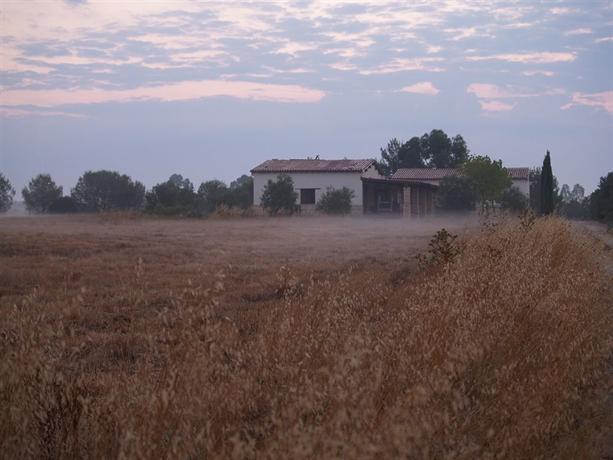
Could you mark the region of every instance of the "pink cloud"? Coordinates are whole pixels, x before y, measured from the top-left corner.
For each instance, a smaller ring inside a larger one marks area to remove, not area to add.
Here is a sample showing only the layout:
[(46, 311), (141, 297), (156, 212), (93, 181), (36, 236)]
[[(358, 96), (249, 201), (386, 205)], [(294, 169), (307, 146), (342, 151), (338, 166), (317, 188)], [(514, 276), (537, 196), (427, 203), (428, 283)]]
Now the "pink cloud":
[(564, 94), (565, 90), (558, 88), (549, 88), (538, 92), (530, 91), (512, 86), (501, 87), (493, 84), (481, 83), (473, 83), (468, 86), (466, 90), (468, 94), (474, 94), (477, 98), (483, 110), (488, 111), (505, 111), (512, 110), (515, 106), (517, 102), (502, 102), (501, 99), (516, 99), (529, 98), (541, 96), (550, 96)]
[(540, 75), (548, 77), (552, 77), (556, 75), (556, 73), (552, 71), (538, 70), (529, 70), (531, 71), (526, 71), (522, 72), (523, 75), (528, 76), (535, 76)]
[(541, 96), (548, 96), (564, 94), (565, 90), (558, 88), (548, 88), (548, 89), (536, 92), (512, 86), (501, 87), (493, 84), (481, 83), (473, 83), (468, 86), (466, 92), (474, 94), (480, 99), (494, 99), (517, 98), (527, 98)]
[(30, 105), (40, 107), (52, 107), (75, 104), (89, 104), (111, 102), (124, 102), (150, 100), (169, 101), (180, 101), (193, 100), (208, 97), (224, 96), (262, 101), (269, 101), (291, 103), (311, 103), (320, 101), (325, 95), (323, 91), (295, 85), (268, 84), (244, 81), (204, 80), (202, 81), (186, 81), (155, 86), (145, 86), (123, 90), (104, 90), (100, 89), (82, 90), (8, 90), (0, 93), (0, 105), (13, 106)]
[(33, 116), (44, 116), (42, 117), (56, 116), (74, 118), (87, 118), (86, 115), (67, 112), (59, 111), (47, 111), (25, 110), (21, 109), (0, 107), (0, 117), (7, 118), (23, 118)]
[(570, 102), (561, 107), (564, 111), (576, 106), (581, 105), (603, 109), (609, 113), (613, 113), (613, 91), (606, 91), (604, 92), (587, 94), (576, 92), (572, 94)]
[(468, 86), (466, 92), (474, 94), (480, 99), (491, 99), (508, 98), (516, 96), (508, 90), (493, 84), (479, 83), (473, 83)]
[(473, 61), (494, 60), (518, 63), (543, 64), (565, 62), (573, 62), (576, 58), (575, 53), (565, 52), (536, 52), (532, 53), (517, 53), (501, 54), (486, 56), (471, 56), (466, 59)]
[(479, 101), (482, 109), (487, 112), (492, 112), (509, 111), (513, 109), (515, 105), (514, 104), (506, 103), (501, 101), (493, 100), (486, 101)]
[(432, 82), (419, 82), (412, 85), (407, 86), (400, 89), (399, 92), (405, 92), (419, 94), (432, 95), (436, 95), (441, 91), (434, 86)]

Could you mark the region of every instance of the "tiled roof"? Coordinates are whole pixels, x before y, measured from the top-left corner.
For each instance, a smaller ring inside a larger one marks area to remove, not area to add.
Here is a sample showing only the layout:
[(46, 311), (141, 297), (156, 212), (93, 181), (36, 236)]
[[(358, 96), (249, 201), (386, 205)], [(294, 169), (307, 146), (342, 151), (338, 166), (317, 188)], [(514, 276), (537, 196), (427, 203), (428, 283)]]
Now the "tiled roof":
[[(445, 177), (462, 175), (462, 171), (457, 168), (399, 168), (391, 177), (392, 180), (439, 180)], [(519, 180), (528, 180), (529, 176), (529, 168), (525, 167), (521, 167), (517, 168), (506, 168), (511, 178)]]
[(361, 172), (365, 170), (376, 161), (372, 159), (351, 159), (333, 160), (311, 159), (292, 159), (284, 160), (274, 159), (266, 161), (252, 169), (251, 172), (273, 172), (277, 173), (304, 172)]

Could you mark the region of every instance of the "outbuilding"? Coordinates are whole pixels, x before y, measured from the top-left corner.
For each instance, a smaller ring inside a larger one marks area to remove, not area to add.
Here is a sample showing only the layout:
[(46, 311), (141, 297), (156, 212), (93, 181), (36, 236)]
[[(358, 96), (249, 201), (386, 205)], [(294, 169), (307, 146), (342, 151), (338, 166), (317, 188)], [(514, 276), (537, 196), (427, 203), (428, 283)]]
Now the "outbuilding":
[(287, 174), (293, 179), (294, 187), (299, 194), (298, 201), (302, 211), (307, 212), (313, 211), (322, 194), (329, 188), (337, 189), (346, 187), (354, 192), (352, 203), (352, 213), (363, 212), (363, 191), (362, 178), (380, 178), (381, 176), (377, 170), (375, 159), (353, 159), (325, 160), (317, 158), (308, 158), (306, 159), (276, 159), (265, 161), (251, 170), (254, 186), (254, 205), (261, 205), (261, 198), (265, 187), (269, 180), (275, 180), (279, 174)]

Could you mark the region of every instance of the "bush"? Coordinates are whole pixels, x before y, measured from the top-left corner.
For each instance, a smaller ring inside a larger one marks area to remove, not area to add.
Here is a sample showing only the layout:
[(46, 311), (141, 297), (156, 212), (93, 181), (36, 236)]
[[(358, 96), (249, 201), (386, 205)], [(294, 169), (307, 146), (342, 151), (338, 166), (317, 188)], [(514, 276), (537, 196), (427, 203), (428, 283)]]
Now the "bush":
[(506, 189), (502, 194), (500, 204), (502, 209), (509, 211), (516, 212), (520, 212), (528, 208), (529, 203), (528, 199), (517, 187), (513, 186)]
[(609, 172), (606, 177), (601, 177), (598, 188), (590, 195), (590, 209), (592, 218), (606, 223), (611, 226), (613, 226), (613, 172)]
[(294, 190), (292, 177), (281, 173), (274, 182), (271, 178), (264, 188), (261, 200), (262, 207), (266, 209), (271, 215), (275, 215), (282, 211), (291, 214), (294, 212), (298, 195)]
[(439, 188), (437, 192), (437, 204), (441, 209), (450, 210), (474, 210), (477, 197), (474, 181), (470, 178), (461, 176), (457, 177), (451, 176), (442, 178)]
[(559, 213), (563, 216), (570, 219), (574, 219), (581, 220), (590, 218), (590, 202), (589, 198), (585, 198), (581, 200), (572, 200), (565, 202), (561, 202), (558, 206)]
[(325, 193), (322, 194), (317, 204), (317, 210), (327, 214), (337, 214), (341, 215), (350, 213), (351, 209), (351, 203), (354, 196), (354, 191), (346, 187), (339, 188), (341, 189), (328, 188)]
[(27, 210), (32, 212), (43, 213), (48, 212), (51, 205), (56, 201), (61, 198), (63, 194), (63, 190), (61, 186), (57, 186), (49, 174), (40, 174), (31, 180), (27, 187), (22, 190), (22, 194)]
[(441, 228), (433, 237), (429, 243), (427, 252), (424, 254), (419, 254), (417, 258), (420, 268), (427, 269), (442, 267), (454, 262), (457, 257), (461, 254), (461, 246), (457, 240), (458, 236), (450, 233), (445, 228)]
[(50, 204), (47, 211), (50, 213), (74, 213), (78, 211), (77, 205), (73, 199), (69, 196), (65, 196), (57, 199)]

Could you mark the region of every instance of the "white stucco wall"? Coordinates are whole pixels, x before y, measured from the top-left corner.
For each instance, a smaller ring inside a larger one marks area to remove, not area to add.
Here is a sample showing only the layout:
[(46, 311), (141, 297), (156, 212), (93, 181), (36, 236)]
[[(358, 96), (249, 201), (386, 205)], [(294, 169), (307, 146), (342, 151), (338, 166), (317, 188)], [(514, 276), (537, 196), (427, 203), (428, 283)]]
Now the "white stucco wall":
[(529, 198), (530, 194), (530, 184), (529, 180), (512, 180), (512, 185), (518, 188), (525, 196)]
[[(357, 172), (348, 173), (323, 172), (319, 173), (287, 173), (292, 177), (294, 184), (294, 188), (298, 193), (301, 188), (316, 189), (315, 194), (316, 203), (329, 186), (336, 189), (346, 187), (354, 191), (354, 195), (352, 202), (352, 206), (362, 206), (362, 190), (361, 173)], [(252, 173), (254, 184), (254, 205), (261, 205), (261, 198), (265, 186), (269, 179), (275, 180), (280, 173)]]

